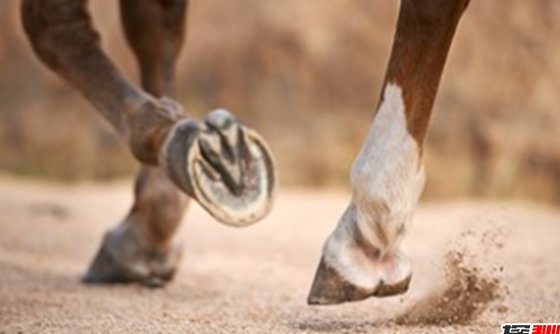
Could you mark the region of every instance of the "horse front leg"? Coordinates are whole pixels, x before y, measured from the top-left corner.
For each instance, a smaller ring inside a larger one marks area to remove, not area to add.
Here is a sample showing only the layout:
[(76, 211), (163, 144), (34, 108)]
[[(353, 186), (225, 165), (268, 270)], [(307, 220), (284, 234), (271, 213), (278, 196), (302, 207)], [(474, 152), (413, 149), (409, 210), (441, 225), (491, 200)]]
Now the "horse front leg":
[(324, 245), (320, 262), (308, 299), (309, 304), (332, 304), (360, 300), (373, 296), (384, 297), (403, 293), (408, 290), (412, 275), (412, 267), (401, 249), (401, 244), (424, 186), (425, 178), (422, 161), (423, 144), (439, 83), (456, 28), (469, 0), (402, 0), (392, 51), (378, 109), (366, 139), (351, 168), (352, 199), (336, 228)]

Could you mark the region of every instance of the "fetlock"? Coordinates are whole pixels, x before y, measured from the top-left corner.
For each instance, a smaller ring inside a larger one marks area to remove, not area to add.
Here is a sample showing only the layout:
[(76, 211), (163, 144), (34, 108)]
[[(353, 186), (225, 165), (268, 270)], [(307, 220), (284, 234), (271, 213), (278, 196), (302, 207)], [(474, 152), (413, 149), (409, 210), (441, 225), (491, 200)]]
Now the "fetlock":
[(183, 116), (183, 112), (179, 104), (168, 98), (157, 99), (146, 102), (128, 116), (127, 122), (128, 126), (128, 140), (130, 148), (135, 158), (144, 164), (154, 165), (158, 164), (159, 151), (173, 125)]

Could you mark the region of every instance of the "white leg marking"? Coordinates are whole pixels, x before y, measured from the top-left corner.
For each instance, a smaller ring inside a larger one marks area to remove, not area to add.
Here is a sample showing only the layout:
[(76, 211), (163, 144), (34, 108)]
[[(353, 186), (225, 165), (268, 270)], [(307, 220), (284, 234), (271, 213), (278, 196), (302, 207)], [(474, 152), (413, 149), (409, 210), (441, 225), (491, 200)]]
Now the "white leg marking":
[[(383, 263), (384, 259), (393, 259), (400, 263), (399, 247), (406, 228), (411, 219), (419, 197), (424, 187), (425, 179), (418, 144), (408, 131), (404, 104), (401, 88), (389, 83), (385, 89), (382, 103), (370, 129), (367, 137), (351, 169), (351, 181), (353, 188), (352, 202), (339, 222), (337, 228), (327, 241), (323, 250), (325, 261), (340, 274), (351, 283), (366, 288), (376, 288), (381, 278), (386, 282), (392, 279), (399, 279), (399, 273), (406, 274), (410, 269), (403, 259), (401, 268), (386, 267)], [(360, 232), (364, 239), (381, 252), (378, 263), (367, 257), (355, 242), (355, 231)], [(393, 260), (388, 266), (395, 265)]]

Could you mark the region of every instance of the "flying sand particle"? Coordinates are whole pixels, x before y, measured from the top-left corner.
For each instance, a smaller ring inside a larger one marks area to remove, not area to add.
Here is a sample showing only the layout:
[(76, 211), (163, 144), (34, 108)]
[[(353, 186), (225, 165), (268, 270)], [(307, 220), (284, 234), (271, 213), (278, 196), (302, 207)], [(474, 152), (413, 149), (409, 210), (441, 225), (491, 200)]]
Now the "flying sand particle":
[[(507, 291), (499, 278), (504, 270), (503, 265), (492, 266), (488, 269), (488, 264), (494, 260), (500, 258), (495, 252), (503, 248), (504, 230), (495, 224), (493, 229), (485, 231), (481, 234), (471, 231), (464, 232), (455, 244), (454, 250), (446, 252), (444, 269), (445, 277), (445, 282), (442, 288), (437, 290), (414, 304), (395, 320), (396, 324), (413, 326), (422, 325), (437, 325), (441, 326), (456, 325), (465, 325), (476, 319), (494, 303), (502, 300)], [(474, 254), (484, 254), (484, 260)], [(478, 252), (469, 251), (476, 248)], [(483, 262), (484, 266), (476, 265)]]

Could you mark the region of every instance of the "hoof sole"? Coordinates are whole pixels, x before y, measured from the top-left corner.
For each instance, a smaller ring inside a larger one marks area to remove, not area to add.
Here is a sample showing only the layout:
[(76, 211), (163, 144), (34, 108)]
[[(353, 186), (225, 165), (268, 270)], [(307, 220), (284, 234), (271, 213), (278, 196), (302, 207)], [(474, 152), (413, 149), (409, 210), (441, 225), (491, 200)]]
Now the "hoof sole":
[(264, 218), (271, 211), (276, 185), (276, 178), (273, 157), (264, 139), (255, 132), (238, 124), (230, 114), (222, 110), (218, 110), (211, 113), (204, 122), (199, 123), (187, 120), (177, 124), (170, 133), (167, 139), (160, 159), (171, 180), (185, 192), (192, 197), (209, 213), (219, 221), (227, 225), (239, 227), (253, 224)]

